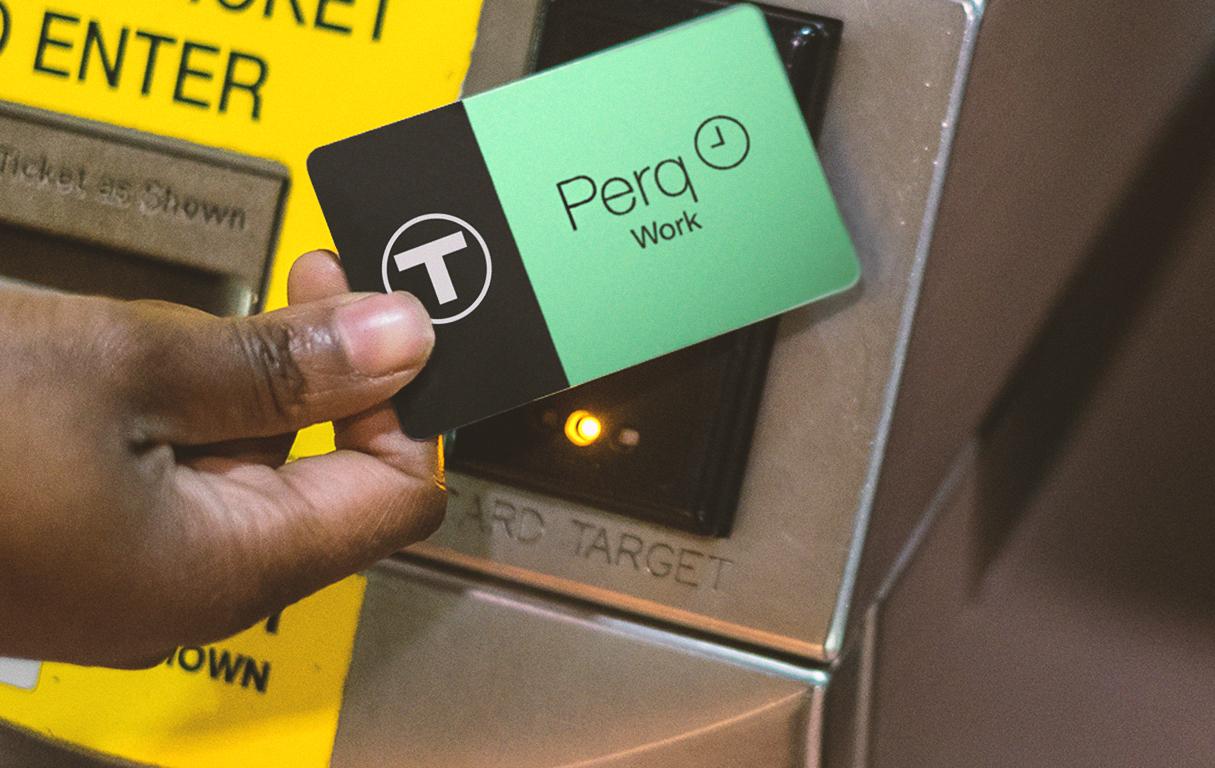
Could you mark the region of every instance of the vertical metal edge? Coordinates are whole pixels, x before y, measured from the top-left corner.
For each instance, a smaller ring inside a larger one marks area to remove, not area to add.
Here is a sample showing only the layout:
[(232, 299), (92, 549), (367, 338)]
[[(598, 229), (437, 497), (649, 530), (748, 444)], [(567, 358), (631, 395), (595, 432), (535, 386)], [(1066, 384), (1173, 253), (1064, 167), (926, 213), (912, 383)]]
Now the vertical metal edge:
[(942, 125), (942, 136), (934, 162), (934, 171), (915, 254), (908, 280), (908, 289), (899, 322), (891, 373), (883, 397), (884, 402), (855, 519), (852, 541), (836, 601), (836, 605), (823, 646), (826, 661), (833, 662), (838, 658), (845, 640), (844, 634), (853, 601), (856, 582), (893, 417), (893, 413), (904, 369), (911, 332), (921, 291), (928, 253), (931, 246), (954, 138), (975, 47), (985, 8), (985, 0), (945, 0), (960, 7), (967, 18), (945, 119)]
[(826, 691), (823, 686), (817, 686), (811, 689), (811, 700), (807, 710), (804, 763), (804, 768), (823, 768), (822, 753), (824, 730), (824, 718)]
[(248, 314), (253, 315), (261, 313), (265, 308), (275, 264), (280, 256), (281, 234), (283, 229), (287, 203), (292, 189), (292, 180), (289, 173), (285, 173), (280, 186), (278, 199), (275, 208), (274, 223), (268, 239), (266, 256), (258, 288), (258, 294), (251, 303), (248, 309)]
[(867, 768), (870, 763), (870, 738), (872, 731), (872, 705), (877, 663), (876, 654), (878, 630), (880, 619), (880, 605), (874, 602), (867, 611), (862, 633), (857, 686), (855, 697), (853, 727), (853, 768)]
[[(866, 609), (860, 632), (859, 642), (844, 653), (833, 669), (831, 677), (832, 686), (848, 681), (852, 683), (852, 690), (832, 688), (829, 694), (846, 697), (848, 716), (839, 727), (845, 732), (824, 734), (824, 739), (845, 740), (851, 759), (839, 765), (830, 765), (825, 768), (869, 768), (874, 727), (874, 709), (879, 660), (877, 654), (883, 611), (886, 601), (914, 560), (947, 504), (953, 497), (975, 461), (977, 444), (971, 440), (960, 450), (917, 524), (898, 554), (894, 563)], [(848, 680), (850, 674), (841, 674), (845, 669), (856, 678)]]
[(459, 98), (462, 99), (467, 95), (466, 90), (469, 79), (473, 74), (474, 63), (476, 59), (475, 55), (477, 48), (483, 37), (486, 23), (486, 14), (485, 12), (486, 4), (485, 0), (481, 0), (480, 6), (478, 10), (478, 19), (473, 38), (472, 45), (469, 51), (469, 60), (468, 65), (461, 79), (458, 91)]

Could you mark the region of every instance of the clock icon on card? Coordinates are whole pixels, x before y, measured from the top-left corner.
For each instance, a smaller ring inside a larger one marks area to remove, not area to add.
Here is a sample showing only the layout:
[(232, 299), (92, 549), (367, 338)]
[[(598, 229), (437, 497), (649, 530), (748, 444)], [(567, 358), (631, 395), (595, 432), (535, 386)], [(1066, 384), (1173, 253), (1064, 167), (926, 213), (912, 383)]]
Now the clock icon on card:
[(749, 154), (751, 146), (749, 134), (742, 122), (730, 116), (718, 115), (705, 120), (698, 128), (695, 137), (695, 148), (700, 159), (709, 167), (720, 170), (730, 170), (742, 164)]

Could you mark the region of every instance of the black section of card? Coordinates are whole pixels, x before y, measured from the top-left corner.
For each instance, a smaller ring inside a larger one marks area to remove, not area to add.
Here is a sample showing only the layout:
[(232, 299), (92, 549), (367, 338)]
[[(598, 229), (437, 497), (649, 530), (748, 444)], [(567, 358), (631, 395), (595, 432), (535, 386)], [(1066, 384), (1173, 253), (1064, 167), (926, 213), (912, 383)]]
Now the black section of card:
[[(394, 290), (408, 290), (418, 296), (436, 320), (464, 316), (435, 326), (437, 343), (427, 367), (394, 400), (404, 431), (414, 438), (428, 437), (462, 426), (568, 387), (567, 380), (463, 105), (458, 103), (317, 149), (309, 159), (309, 172), (353, 291), (383, 292), (385, 270)], [(445, 289), (423, 262), (427, 255), (451, 281)], [(484, 296), (477, 302), (487, 278), (485, 253), (480, 241), (488, 248), (492, 269)]]

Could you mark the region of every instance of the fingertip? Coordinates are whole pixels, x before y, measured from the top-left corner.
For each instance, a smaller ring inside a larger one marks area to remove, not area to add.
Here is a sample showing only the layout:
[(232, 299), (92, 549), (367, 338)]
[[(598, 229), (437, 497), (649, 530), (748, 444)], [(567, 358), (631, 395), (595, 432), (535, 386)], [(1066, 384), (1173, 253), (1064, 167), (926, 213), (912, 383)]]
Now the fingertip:
[(349, 286), (338, 256), (329, 250), (315, 250), (302, 255), (293, 263), (288, 276), (288, 303), (294, 305), (316, 301), (349, 291)]
[(335, 252), (329, 249), (316, 249), (303, 253), (296, 260), (297, 265), (302, 262), (311, 262), (321, 266), (330, 266), (340, 270), (341, 268), (341, 259)]
[(355, 369), (367, 376), (375, 377), (387, 376), (420, 369), (429, 358), (435, 338), (432, 322), (426, 310), (416, 298), (407, 293), (398, 292), (391, 294), (368, 294), (356, 301), (340, 305), (335, 311), (335, 322), (348, 359)]

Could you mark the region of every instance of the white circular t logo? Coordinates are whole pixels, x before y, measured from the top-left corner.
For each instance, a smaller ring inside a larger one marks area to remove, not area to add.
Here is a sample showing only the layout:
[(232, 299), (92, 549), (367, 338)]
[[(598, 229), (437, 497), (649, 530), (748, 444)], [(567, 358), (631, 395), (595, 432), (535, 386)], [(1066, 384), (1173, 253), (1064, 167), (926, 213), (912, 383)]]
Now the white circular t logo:
[(383, 254), (382, 273), (385, 290), (390, 293), (397, 290), (407, 291), (415, 295), (426, 307), (434, 324), (445, 324), (455, 322), (469, 315), (481, 304), (488, 292), (492, 276), (492, 263), (488, 246), (479, 232), (464, 220), (447, 214), (433, 213), (416, 217), (400, 227), (389, 240)]

